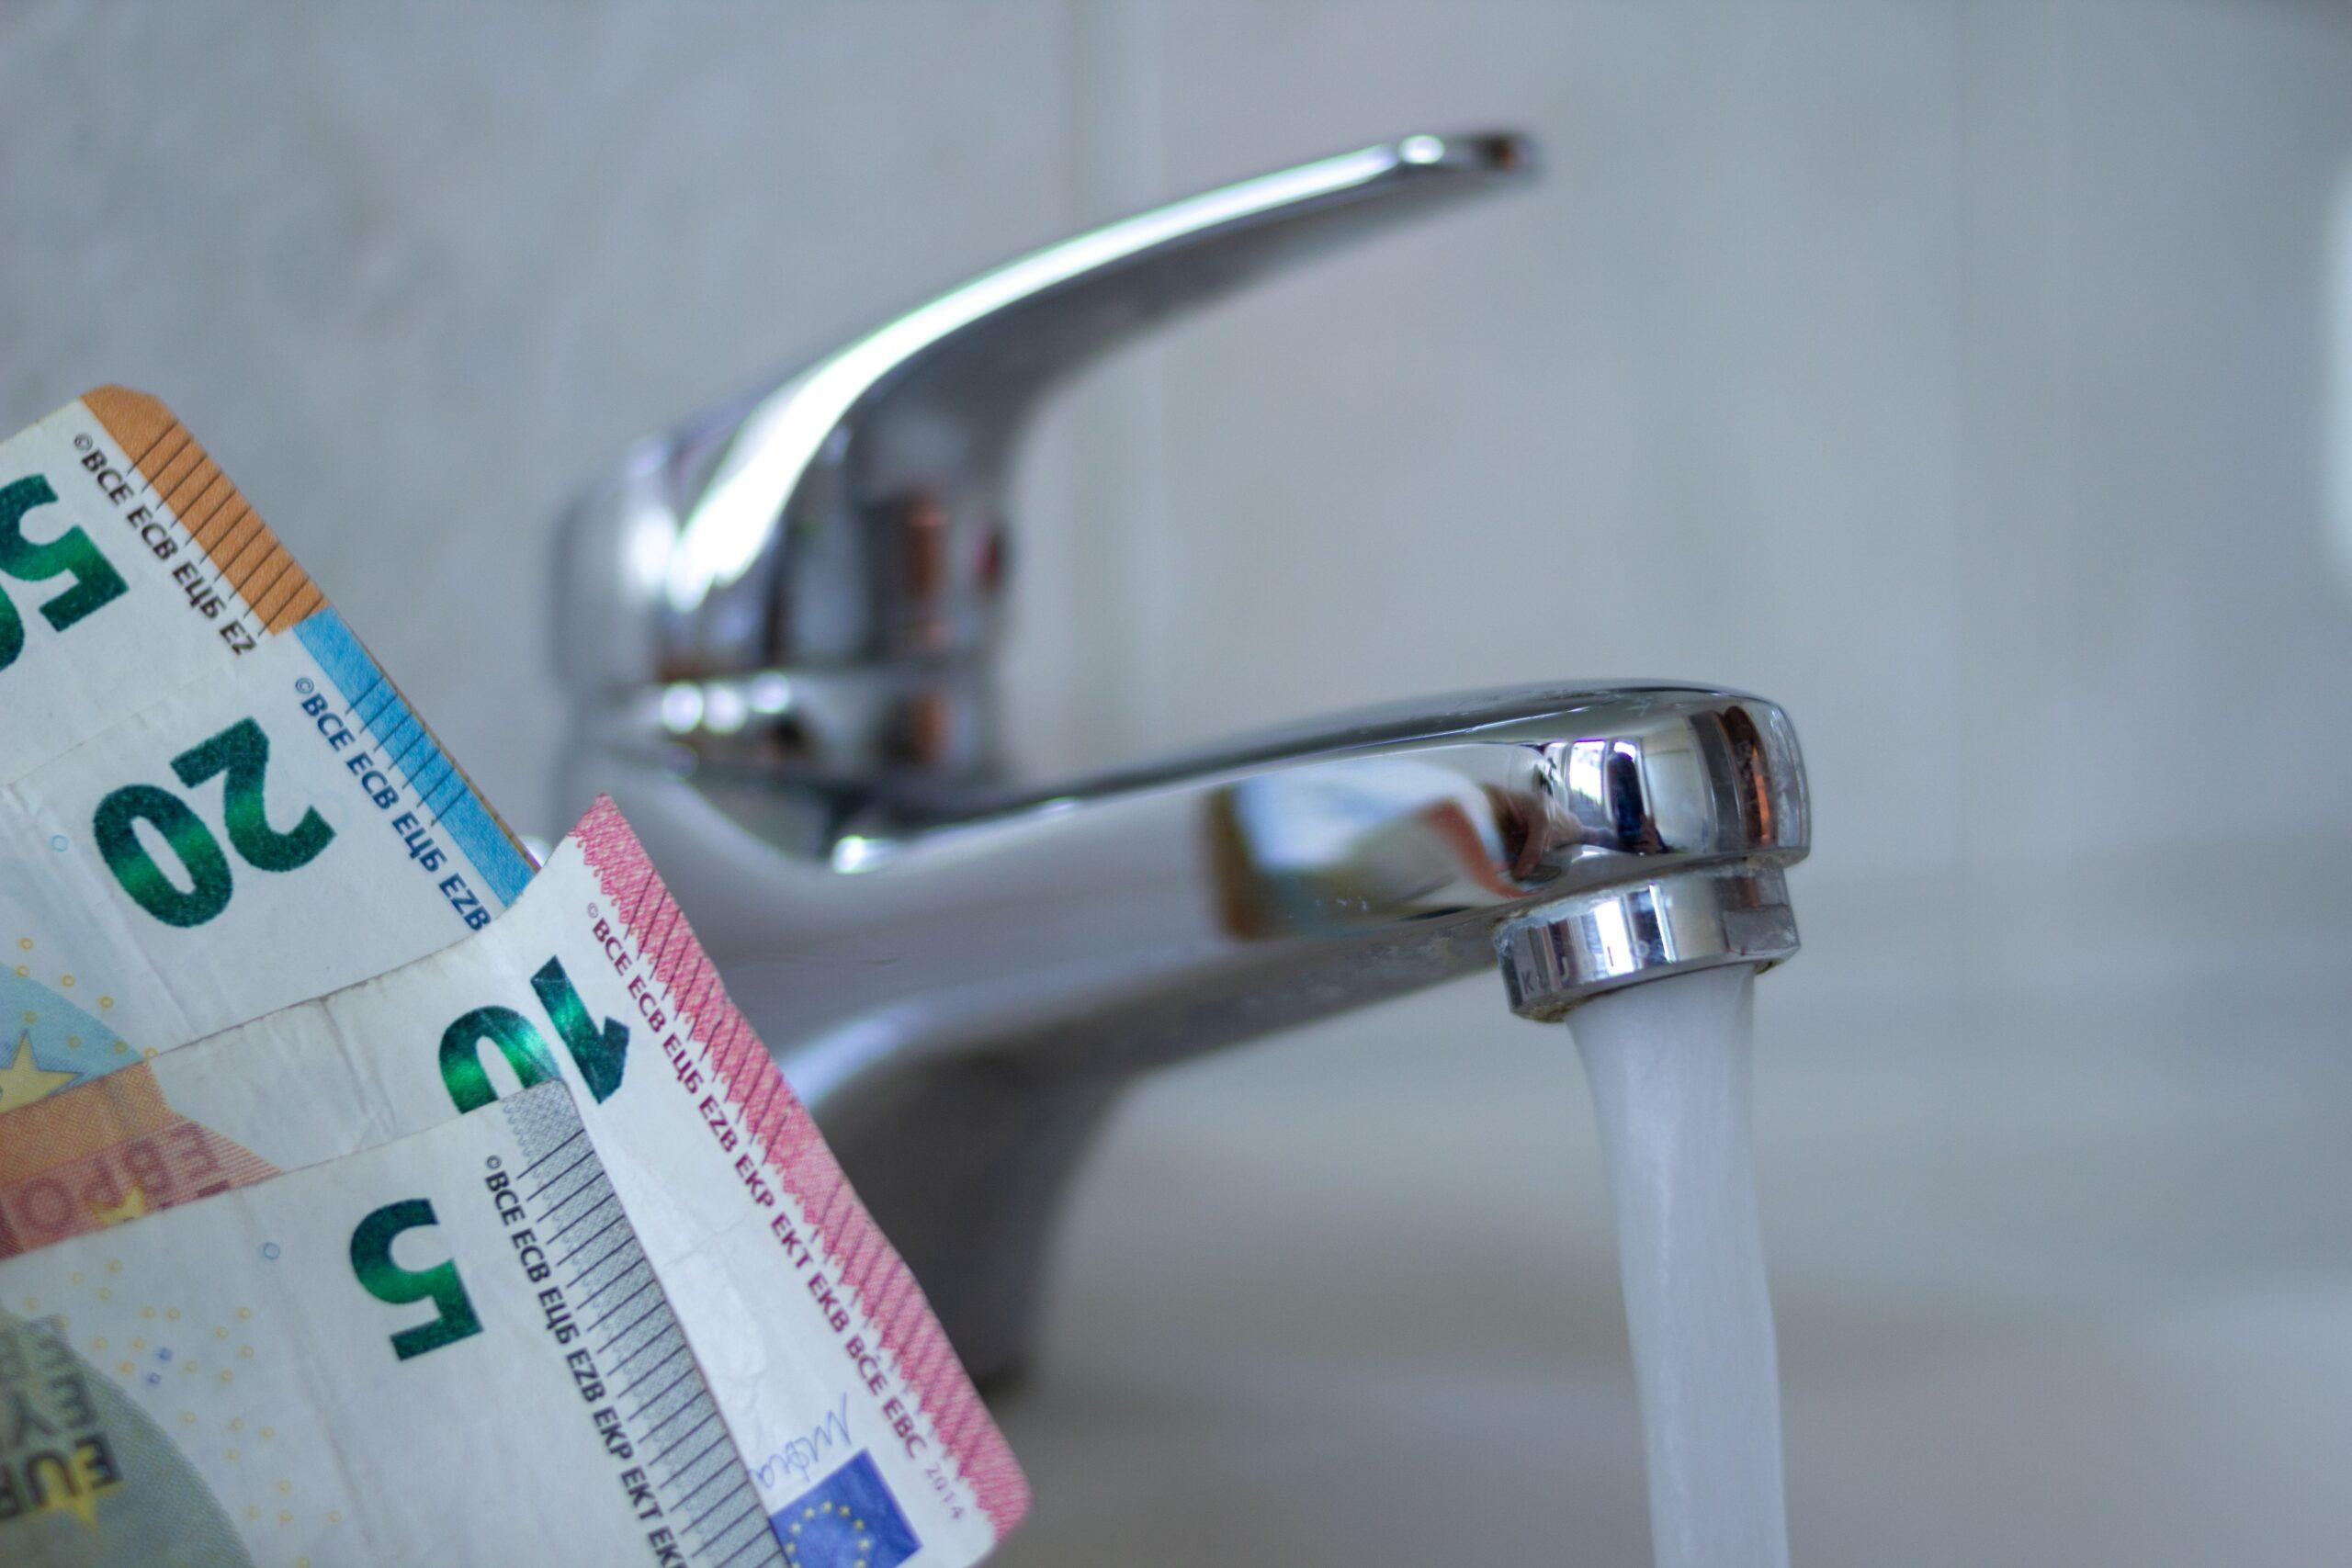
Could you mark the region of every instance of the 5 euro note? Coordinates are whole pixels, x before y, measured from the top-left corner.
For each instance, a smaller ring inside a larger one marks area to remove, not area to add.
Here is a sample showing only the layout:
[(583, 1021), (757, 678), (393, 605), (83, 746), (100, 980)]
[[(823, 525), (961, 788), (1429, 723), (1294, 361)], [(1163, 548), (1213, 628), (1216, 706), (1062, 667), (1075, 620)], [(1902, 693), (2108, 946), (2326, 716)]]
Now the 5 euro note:
[[(549, 1083), (478, 1115), (124, 1227), (0, 1262), (0, 1562), (33, 1568), (242, 1568), (260, 1564), (571, 1563), (713, 1568), (888, 1561), (886, 1552), (793, 1553), (774, 1532), (662, 1288), (560, 1083)], [(824, 1541), (859, 1545), (859, 1532), (828, 1510)], [(592, 1249), (552, 1249), (548, 1237), (594, 1235)]]

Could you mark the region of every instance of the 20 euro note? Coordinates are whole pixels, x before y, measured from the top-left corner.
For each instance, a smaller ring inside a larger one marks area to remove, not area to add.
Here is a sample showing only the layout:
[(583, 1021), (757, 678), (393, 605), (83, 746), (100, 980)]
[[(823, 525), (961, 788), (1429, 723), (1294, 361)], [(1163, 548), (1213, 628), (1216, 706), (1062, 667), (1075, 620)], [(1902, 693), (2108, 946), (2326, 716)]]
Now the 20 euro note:
[(0, 1262), (0, 1562), (26, 1565), (558, 1563), (733, 1565), (786, 1562), (676, 1320), (562, 1085), (549, 1082), (488, 1112), (149, 1220)]
[[(530, 863), (332, 609), (322, 610), (0, 789), (0, 1111), (416, 958), (485, 927), (529, 879)], [(18, 673), (0, 670), (1, 692)]]
[(185, 686), (228, 667), (323, 606), (322, 596), (204, 450), (158, 400), (120, 387), (93, 390), (0, 445), (0, 782), (14, 780)]
[(980, 1559), (1026, 1509), (1026, 1484), (906, 1268), (873, 1224), (807, 1114), (739, 1013), (617, 810), (602, 799), (563, 841), (508, 915), (465, 943), (336, 994), (290, 1008), (0, 1118), (0, 1248), (24, 1248), (355, 1150), (491, 1104), (517, 1086), (560, 1078), (569, 1085), (781, 1531), (847, 1502), (899, 1544), (864, 1558), (867, 1568), (951, 1568)]

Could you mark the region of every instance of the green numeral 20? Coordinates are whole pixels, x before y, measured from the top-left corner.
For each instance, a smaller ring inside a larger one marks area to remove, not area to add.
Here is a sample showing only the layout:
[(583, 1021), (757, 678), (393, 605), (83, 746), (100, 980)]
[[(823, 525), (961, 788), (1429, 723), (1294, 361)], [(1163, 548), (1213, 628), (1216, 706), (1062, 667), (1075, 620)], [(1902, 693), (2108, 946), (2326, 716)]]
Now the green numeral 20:
[[(198, 927), (222, 912), (234, 890), (230, 866), (218, 840), (184, 800), (162, 787), (139, 783), (115, 790), (99, 802), (93, 829), (102, 857), (126, 893), (155, 918), (176, 928)], [(247, 716), (172, 760), (172, 767), (183, 785), (191, 789), (216, 774), (224, 774), (224, 819), (231, 844), (250, 865), (267, 872), (291, 872), (317, 858), (335, 834), (314, 808), (308, 808), (291, 831), (282, 833), (269, 826), (262, 799), (270, 743), (256, 721)], [(184, 888), (168, 877), (135, 830), (142, 821), (158, 832), (187, 874), (189, 886)]]
[[(34, 544), (24, 536), (24, 516), (34, 508), (57, 502), (56, 494), (44, 477), (33, 474), (0, 488), (0, 572), (25, 581), (38, 581), (70, 574), (74, 584), (40, 605), (41, 613), (52, 628), (61, 632), (128, 591), (126, 581), (82, 527), (72, 527), (49, 543)], [(6, 594), (0, 592), (0, 671), (12, 665), (24, 649), (25, 631), (20, 615)]]
[(430, 1299), (438, 1309), (435, 1318), (389, 1336), (398, 1359), (404, 1360), (480, 1333), (482, 1326), (452, 1260), (421, 1270), (405, 1269), (393, 1262), (390, 1252), (396, 1238), (408, 1230), (438, 1224), (430, 1201), (413, 1198), (379, 1208), (363, 1219), (350, 1239), (350, 1261), (358, 1282), (370, 1295), (389, 1304), (401, 1305)]

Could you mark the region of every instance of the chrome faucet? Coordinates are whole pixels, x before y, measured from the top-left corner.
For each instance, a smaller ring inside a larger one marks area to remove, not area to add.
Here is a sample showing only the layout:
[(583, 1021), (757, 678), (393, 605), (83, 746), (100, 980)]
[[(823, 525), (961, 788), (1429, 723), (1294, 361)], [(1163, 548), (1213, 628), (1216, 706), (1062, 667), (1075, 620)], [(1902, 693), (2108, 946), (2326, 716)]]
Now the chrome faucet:
[(1418, 135), (1229, 186), (1068, 240), (979, 276), (783, 380), (633, 449), (571, 512), (561, 547), (561, 666), (577, 708), (565, 804), (611, 792), (663, 868), (681, 904), (876, 1215), (909, 1260), (976, 1377), (1001, 1376), (1022, 1361), (1057, 1204), (1093, 1134), (1129, 1080), (1153, 1067), (1497, 964), (1517, 1012), (1549, 1021), (1600, 991), (1705, 966), (1778, 962), (1799, 945), (1781, 874), (1808, 849), (1804, 773), (1792, 728), (1778, 706), (1729, 691), (1662, 684), (1524, 687), (1371, 711), (1049, 791), (1002, 785), (990, 683), (1005, 573), (1009, 457), (1042, 392), (1110, 344), (1273, 269), (1408, 215), (1524, 179), (1532, 149), (1513, 134)]

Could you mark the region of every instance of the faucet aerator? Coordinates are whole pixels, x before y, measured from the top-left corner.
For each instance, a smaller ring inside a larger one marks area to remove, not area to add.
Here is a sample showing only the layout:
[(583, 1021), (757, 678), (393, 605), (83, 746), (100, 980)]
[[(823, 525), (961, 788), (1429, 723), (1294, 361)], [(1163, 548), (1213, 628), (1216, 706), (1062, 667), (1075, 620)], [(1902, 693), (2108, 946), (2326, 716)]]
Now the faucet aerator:
[(1513, 1011), (1534, 1021), (1560, 1021), (1577, 1006), (1608, 991), (1698, 970), (1746, 964), (1764, 969), (1794, 954), (1800, 942), (1781, 868), (1770, 864), (1737, 863), (1686, 870), (1644, 881), (1596, 888), (1536, 907), (1503, 924), (1496, 931), (1495, 949)]

